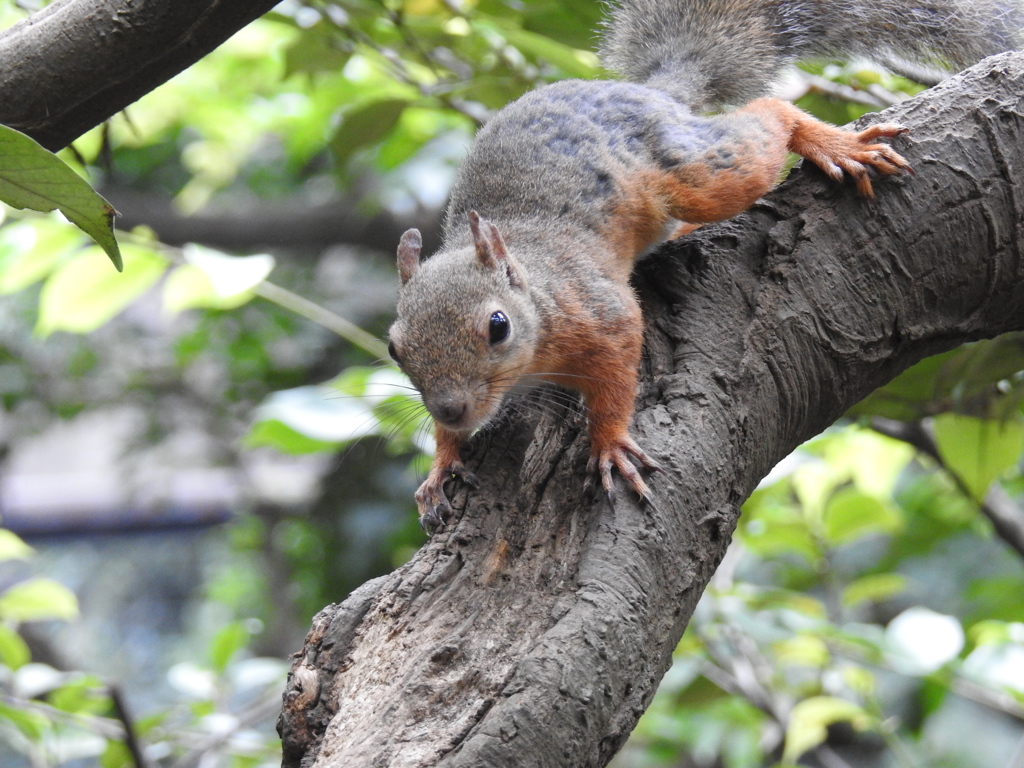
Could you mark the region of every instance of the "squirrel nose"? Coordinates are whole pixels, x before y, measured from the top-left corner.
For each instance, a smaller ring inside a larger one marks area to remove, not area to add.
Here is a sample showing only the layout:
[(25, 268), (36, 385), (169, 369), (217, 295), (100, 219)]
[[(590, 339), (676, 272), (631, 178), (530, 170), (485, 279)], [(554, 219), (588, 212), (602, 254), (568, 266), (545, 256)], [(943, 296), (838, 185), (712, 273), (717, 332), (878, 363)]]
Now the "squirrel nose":
[(456, 399), (447, 399), (440, 402), (435, 403), (430, 410), (433, 416), (439, 421), (447, 425), (452, 426), (457, 425), (462, 419), (468, 410), (468, 406), (466, 400)]

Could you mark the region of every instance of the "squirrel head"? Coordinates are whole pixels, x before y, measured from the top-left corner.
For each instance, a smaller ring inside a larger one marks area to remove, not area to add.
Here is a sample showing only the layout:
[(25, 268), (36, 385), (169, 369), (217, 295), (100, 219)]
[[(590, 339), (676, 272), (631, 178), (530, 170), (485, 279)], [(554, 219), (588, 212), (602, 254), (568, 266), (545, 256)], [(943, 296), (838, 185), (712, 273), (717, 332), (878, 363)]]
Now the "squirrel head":
[(404, 233), (398, 248), (399, 293), (397, 319), (389, 331), (391, 355), (421, 394), (425, 407), (439, 424), (451, 431), (469, 431), (484, 425), (497, 413), (505, 394), (525, 375), (529, 374), (537, 341), (538, 321), (528, 288), (525, 272), (508, 249), (496, 226), (471, 210), (468, 215), (473, 245), (464, 248), (444, 249), (421, 262), (421, 235), (415, 228)]

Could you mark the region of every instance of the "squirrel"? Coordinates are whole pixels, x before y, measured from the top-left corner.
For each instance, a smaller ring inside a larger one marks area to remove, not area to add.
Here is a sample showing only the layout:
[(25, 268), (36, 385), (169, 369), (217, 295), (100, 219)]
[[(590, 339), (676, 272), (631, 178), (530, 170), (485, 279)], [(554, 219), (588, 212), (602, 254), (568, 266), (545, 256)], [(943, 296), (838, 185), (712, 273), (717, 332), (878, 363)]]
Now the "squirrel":
[(456, 177), (445, 216), (442, 248), (424, 260), (419, 231), (407, 230), (396, 249), (400, 284), (396, 320), (390, 330), (389, 352), (419, 392), (436, 426), (437, 453), (430, 471), (415, 495), (424, 529), (440, 526), (452, 510), (443, 485), (454, 477), (476, 488), (479, 482), (460, 460), (460, 449), (471, 433), (495, 418), (506, 395), (518, 385), (545, 381), (583, 393), (591, 448), (587, 483), (597, 480), (612, 498), (614, 469), (645, 502), (653, 498), (641, 472), (660, 468), (629, 435), (643, 338), (641, 310), (629, 282), (634, 261), (657, 244), (704, 223), (723, 220), (744, 211), (776, 184), (790, 151), (805, 157), (837, 181), (849, 175), (864, 198), (874, 196), (869, 169), (885, 177), (909, 170), (909, 163), (882, 140), (905, 132), (899, 125), (880, 124), (855, 133), (824, 123), (787, 102), (764, 96), (783, 67), (802, 57), (868, 53), (945, 68), (965, 66), (991, 54), (1012, 49), (1022, 22), (1016, 3), (998, 0), (843, 0), (624, 0), (612, 5), (601, 50), (603, 64), (623, 80), (567, 80), (540, 87), (499, 110), (479, 132)]

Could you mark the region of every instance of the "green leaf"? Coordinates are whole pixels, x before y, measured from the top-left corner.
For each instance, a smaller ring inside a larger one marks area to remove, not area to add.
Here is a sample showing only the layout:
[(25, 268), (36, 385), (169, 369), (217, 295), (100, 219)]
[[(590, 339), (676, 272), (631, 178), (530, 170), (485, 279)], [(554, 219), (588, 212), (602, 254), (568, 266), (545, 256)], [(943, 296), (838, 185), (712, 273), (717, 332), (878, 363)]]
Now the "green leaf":
[(773, 644), (773, 651), (776, 659), (780, 664), (787, 665), (802, 666), (820, 669), (824, 669), (832, 658), (827, 645), (821, 638), (807, 634), (798, 634)]
[(877, 683), (876, 676), (866, 668), (852, 664), (842, 667), (841, 673), (843, 682), (848, 689), (855, 693), (858, 697), (870, 698), (875, 696), (877, 687)]
[(524, 19), (524, 28), (542, 34), (559, 42), (577, 48), (588, 48), (594, 45), (594, 31), (602, 20), (601, 4), (586, 0), (561, 0), (556, 3), (531, 3), (523, 5)]
[(48, 578), (37, 577), (15, 584), (0, 594), (0, 619), (19, 622), (52, 619), (71, 620), (79, 615), (77, 598), (73, 592), (60, 583)]
[(34, 554), (35, 550), (10, 530), (0, 529), (0, 561), (15, 559), (28, 559)]
[(825, 619), (827, 615), (827, 611), (823, 603), (811, 595), (799, 591), (777, 588), (759, 589), (747, 597), (747, 605), (753, 610), (770, 609), (781, 609), (818, 620)]
[(745, 530), (744, 543), (752, 552), (766, 559), (770, 559), (782, 554), (795, 554), (801, 556), (809, 563), (815, 562), (822, 554), (805, 524), (772, 521), (761, 525), (749, 525)]
[(245, 647), (252, 634), (246, 628), (243, 622), (233, 622), (222, 628), (214, 637), (209, 648), (210, 661), (213, 668), (217, 673), (223, 673), (236, 653)]
[(1001, 475), (1016, 464), (1024, 448), (1024, 418), (1019, 416), (1004, 420), (979, 419), (954, 413), (947, 413), (934, 417), (934, 431), (937, 448), (947, 468), (963, 482), (974, 500), (981, 501), (992, 483)]
[(599, 61), (594, 53), (574, 48), (559, 43), (546, 36), (523, 30), (511, 28), (501, 28), (500, 33), (508, 42), (529, 56), (547, 61), (560, 69), (571, 77), (586, 79), (596, 77), (600, 71)]
[(379, 423), (370, 408), (371, 404), (367, 398), (338, 396), (337, 391), (327, 387), (305, 386), (271, 393), (258, 408), (256, 415), (257, 421), (277, 421), (298, 433), (318, 442), (338, 444), (379, 432)]
[(74, 678), (50, 692), (47, 696), (47, 700), (50, 705), (65, 712), (89, 714), (100, 714), (110, 707), (110, 699), (103, 684), (97, 677), (90, 675), (81, 675)]
[(113, 231), (113, 219), (116, 213), (111, 205), (95, 191), (62, 160), (29, 137), (6, 126), (0, 125), (0, 200), (15, 208), (49, 212), (58, 208), (65, 217), (89, 235), (102, 247), (119, 272), (122, 268), (122, 260)]
[(831, 545), (842, 545), (871, 534), (891, 534), (901, 529), (903, 524), (901, 514), (895, 506), (888, 504), (853, 487), (847, 487), (838, 491), (829, 498), (823, 514), (823, 536)]
[(46, 276), (62, 260), (76, 250), (80, 249), (86, 241), (78, 231), (53, 218), (46, 218), (34, 221), (19, 221), (0, 228), (0, 294), (10, 294), (21, 290)]
[(978, 646), (988, 644), (1009, 642), (1013, 640), (1011, 626), (1008, 622), (993, 620), (985, 620), (974, 624), (970, 629), (969, 634), (973, 642)]
[(343, 167), (348, 161), (357, 149), (380, 141), (395, 127), (409, 101), (401, 98), (385, 98), (360, 105), (345, 113), (331, 141), (331, 148), (335, 159), (339, 167)]
[(926, 358), (905, 371), (885, 386), (877, 390), (847, 412), (851, 415), (878, 415), (899, 420), (912, 421), (922, 417), (932, 402), (948, 394), (948, 388), (943, 386), (944, 373), (949, 365), (955, 363), (960, 349)]
[(43, 714), (35, 710), (27, 710), (0, 703), (0, 720), (6, 720), (12, 724), (23, 734), (34, 742), (40, 742), (50, 728), (50, 723)]
[(339, 443), (311, 438), (293, 429), (281, 421), (274, 419), (268, 419), (256, 422), (244, 438), (244, 443), (245, 448), (271, 447), (290, 455), (301, 455), (314, 453), (331, 452), (338, 449)]
[(697, 676), (694, 680), (675, 696), (675, 701), (682, 705), (691, 706), (705, 706), (729, 696), (720, 686), (713, 683), (703, 676)]
[(171, 312), (178, 312), (190, 308), (205, 307), (217, 309), (232, 309), (253, 299), (252, 289), (265, 280), (272, 270), (275, 263), (272, 256), (265, 254), (242, 257), (233, 257), (199, 246), (191, 245), (186, 247), (185, 254), (189, 263), (176, 268), (169, 276), (164, 287), (164, 308)]
[(35, 331), (44, 337), (58, 330), (86, 333), (96, 329), (114, 317), (155, 283), (167, 268), (167, 261), (151, 250), (129, 244), (123, 249), (124, 269), (122, 275), (114, 275), (102, 269), (96, 260), (97, 249), (90, 248), (55, 271), (45, 282), (40, 297), (39, 319)]
[(336, 28), (324, 21), (303, 30), (287, 48), (285, 52), (285, 78), (299, 72), (308, 73), (336, 73), (342, 70), (353, 53), (345, 47), (346, 41)]
[(835, 488), (848, 480), (846, 473), (839, 471), (826, 462), (810, 462), (799, 467), (793, 472), (791, 480), (794, 492), (801, 505), (803, 517), (809, 525), (817, 527), (826, 502)]
[(827, 737), (827, 726), (839, 722), (850, 722), (856, 730), (864, 730), (872, 725), (872, 720), (862, 707), (852, 702), (830, 696), (816, 696), (804, 700), (795, 705), (791, 711), (786, 733), (783, 762), (791, 764), (807, 751), (823, 743)]
[(115, 741), (108, 741), (106, 749), (103, 754), (99, 759), (100, 768), (135, 768), (135, 763), (134, 758), (128, 748), (123, 742)]
[(1021, 397), (1020, 371), (1024, 370), (1024, 333), (1010, 333), (997, 338), (962, 346), (955, 350), (923, 360), (871, 395), (849, 411), (849, 415), (878, 415), (905, 421), (912, 421), (941, 412), (955, 410), (992, 415), (1009, 412)]
[(887, 599), (904, 591), (907, 585), (906, 578), (900, 574), (892, 573), (885, 573), (866, 576), (856, 580), (846, 586), (842, 593), (842, 602), (845, 607), (852, 607), (867, 602), (878, 602)]
[(4, 624), (0, 624), (0, 663), (13, 670), (20, 668), (31, 660), (30, 650), (21, 636), (12, 628)]
[(184, 264), (173, 269), (169, 274), (163, 286), (163, 306), (168, 313), (176, 313), (189, 309), (203, 307), (222, 309), (233, 308), (247, 302), (249, 297), (242, 297), (239, 301), (225, 304), (219, 300), (212, 283), (207, 275), (199, 268), (190, 264)]
[(929, 717), (939, 711), (951, 691), (951, 687), (948, 683), (941, 680), (935, 675), (921, 678), (918, 699), (921, 712), (918, 722), (922, 725), (929, 722)]
[(907, 466), (916, 456), (914, 448), (904, 442), (880, 435), (872, 430), (852, 426), (821, 440), (822, 457), (833, 473), (851, 477), (857, 488), (871, 496), (882, 499), (891, 497), (898, 478)]

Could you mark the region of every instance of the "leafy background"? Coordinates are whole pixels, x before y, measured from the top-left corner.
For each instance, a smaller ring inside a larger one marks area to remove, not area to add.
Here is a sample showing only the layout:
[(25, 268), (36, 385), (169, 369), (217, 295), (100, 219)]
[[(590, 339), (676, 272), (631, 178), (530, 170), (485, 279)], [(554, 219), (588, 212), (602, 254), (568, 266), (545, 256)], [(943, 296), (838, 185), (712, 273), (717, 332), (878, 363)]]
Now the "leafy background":
[[(487, 113), (545, 81), (602, 74), (592, 50), (600, 6), (592, 0), (531, 1), (349, 0), (342, 2), (286, 2), (199, 63), (61, 153), (60, 179), (85, 179), (121, 211), (115, 257), (99, 202), (90, 237), (57, 215), (31, 212), (11, 190), (25, 156), (18, 136), (0, 132), (0, 216), (0, 427), (3, 527), (0, 531), (0, 761), (10, 766), (257, 766), (280, 762), (274, 724), (287, 663), (316, 610), (406, 560), (423, 539), (410, 498), (433, 448), (419, 410), (380, 342), (393, 311), (392, 229), (436, 221), (459, 160)], [(687, 632), (656, 698), (614, 766), (657, 766), (1024, 766), (1024, 625), (1022, 476), (1024, 339), (1015, 334), (924, 360), (780, 465), (748, 501), (733, 545)], [(784, 86), (803, 106), (839, 124), (921, 88), (862, 63), (810, 62)], [(24, 18), (32, 4), (0, 0), (0, 26)]]

